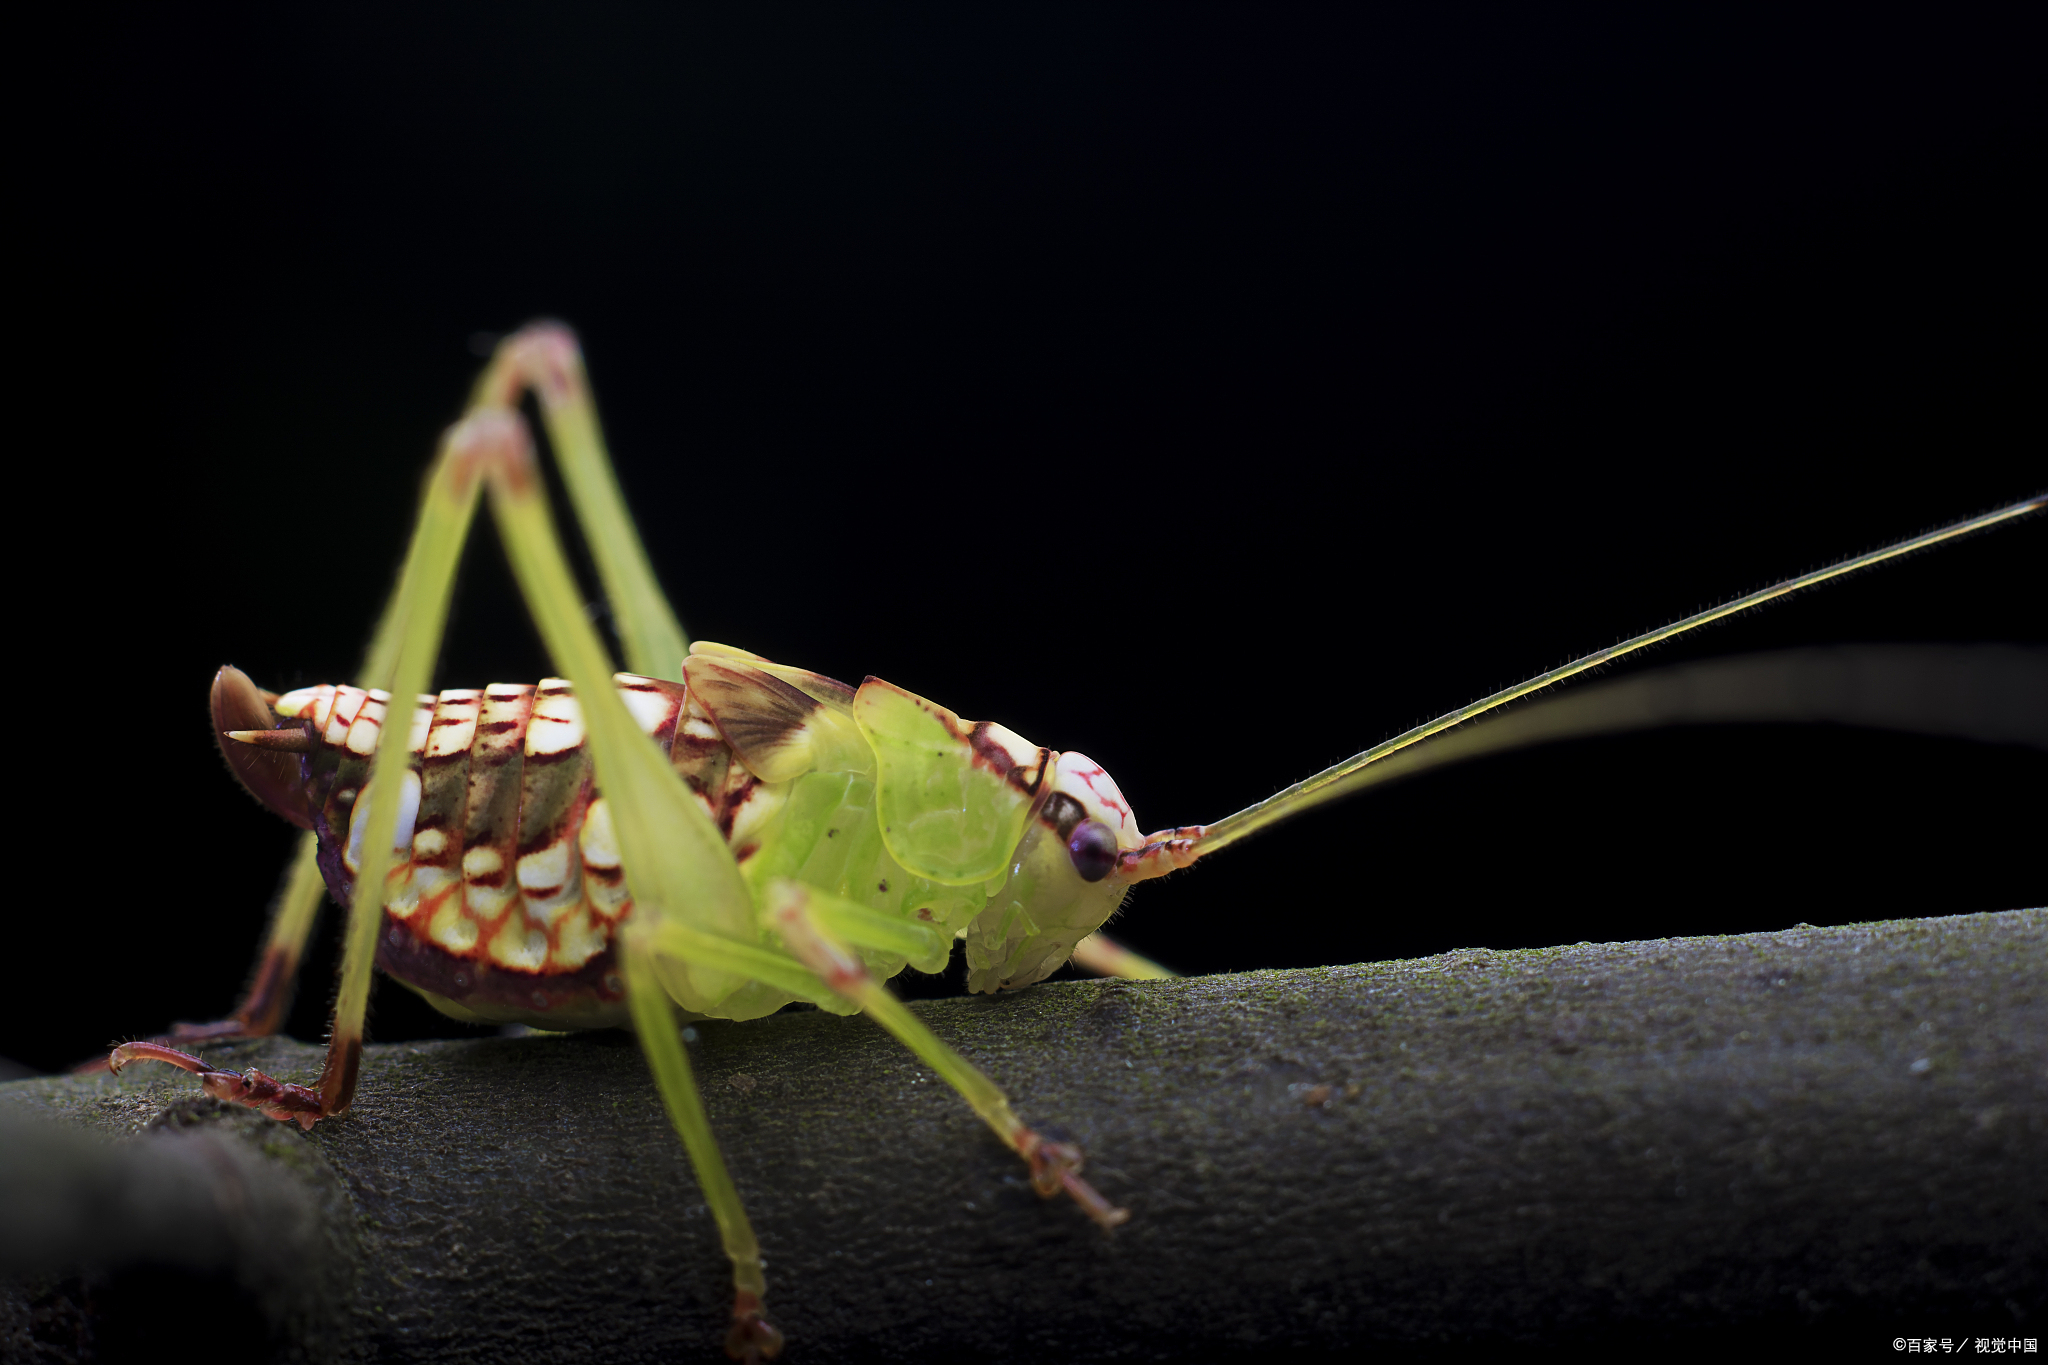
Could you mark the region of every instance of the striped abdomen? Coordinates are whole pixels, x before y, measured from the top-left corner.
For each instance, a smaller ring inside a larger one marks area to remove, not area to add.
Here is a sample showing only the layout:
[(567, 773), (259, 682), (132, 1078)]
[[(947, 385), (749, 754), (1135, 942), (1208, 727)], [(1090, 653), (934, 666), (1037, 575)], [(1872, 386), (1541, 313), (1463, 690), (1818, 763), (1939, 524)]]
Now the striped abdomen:
[[(604, 798), (595, 790), (580, 708), (567, 681), (549, 678), (536, 686), (499, 684), (420, 698), (408, 739), (412, 761), (394, 845), (402, 852), (387, 885), (378, 965), (409, 983), (486, 1018), (542, 1015), (558, 1025), (619, 1022), (623, 995), (611, 952), (613, 931), (632, 909)], [(349, 903), (363, 839), (361, 794), (388, 705), (385, 693), (325, 685), (285, 694), (274, 704), (279, 717), (303, 722), (313, 743), (302, 759), (304, 791), (320, 841), (323, 873), (338, 901)], [(758, 825), (779, 802), (731, 753), (684, 685), (621, 673), (616, 683), (631, 712), (674, 762), (728, 839)]]

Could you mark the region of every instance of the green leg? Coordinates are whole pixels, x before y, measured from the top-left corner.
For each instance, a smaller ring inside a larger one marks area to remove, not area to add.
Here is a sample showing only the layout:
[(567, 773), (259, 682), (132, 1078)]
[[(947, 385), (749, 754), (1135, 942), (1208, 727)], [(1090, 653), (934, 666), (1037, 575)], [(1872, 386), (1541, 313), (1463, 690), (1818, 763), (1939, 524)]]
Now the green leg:
[[(265, 952), (266, 961), (273, 958), (280, 962), (284, 980), (288, 982), (295, 974), (326, 893), (326, 887), (318, 865), (317, 837), (309, 831), (302, 836), (284, 889), (279, 898), (270, 927)], [(270, 1007), (274, 1012), (268, 1031), (275, 1031), (288, 1001), (287, 997)], [(252, 991), (252, 1000), (244, 1005), (244, 1010), (250, 1010), (256, 992)]]
[[(747, 892), (723, 840), (666, 759), (638, 728), (612, 685), (613, 666), (588, 618), (552, 522), (524, 423), (511, 410), (524, 386), (536, 389), (635, 670), (676, 678), (687, 644), (651, 573), (611, 474), (572, 338), (560, 328), (536, 327), (506, 341), (478, 385), (473, 413), (449, 435), (399, 587), (373, 645), (370, 677), (379, 677), (388, 654), (393, 697), (410, 697), (423, 689), (445, 615), (450, 579), (480, 477), (488, 483), (495, 518), (522, 590), (555, 664), (575, 687), (599, 786), (606, 792), (636, 908), (621, 950), (630, 1008), (664, 1104), (685, 1144), (734, 1263), (735, 1299), (728, 1349), (743, 1360), (770, 1357), (781, 1339), (761, 1315), (765, 1286), (757, 1245), (701, 1107), (668, 1001), (653, 971), (651, 943), (663, 928), (744, 949), (758, 940)], [(337, 1047), (350, 1028), (358, 1047), (382, 899), (362, 890), (384, 884), (400, 776), (409, 757), (403, 746), (379, 743), (364, 848), (328, 1067), (352, 1085), (354, 1061)], [(679, 993), (685, 1006), (707, 1009), (745, 978), (698, 957)]]
[[(708, 1011), (757, 971), (790, 975), (796, 966), (761, 948), (750, 896), (723, 838), (661, 751), (639, 730), (612, 683), (612, 668), (582, 603), (555, 531), (529, 447), (523, 442), (489, 465), (491, 507), (520, 586), (553, 660), (575, 689), (599, 788), (606, 795), (635, 907), (620, 944), (630, 1009), (658, 1089), (690, 1157), (734, 1264), (735, 1300), (728, 1349), (741, 1359), (764, 1359), (779, 1350), (780, 1337), (761, 1315), (765, 1286), (755, 1239), (705, 1116), (680, 1041), (668, 997), (696, 1012)], [(695, 954), (676, 954), (686, 965), (681, 977), (657, 978), (654, 959), (664, 941), (696, 946)], [(805, 993), (822, 994), (814, 981)]]
[[(1049, 1141), (1019, 1120), (1003, 1092), (985, 1075), (936, 1036), (868, 970), (862, 960), (840, 940), (862, 943), (862, 930), (873, 912), (812, 887), (779, 878), (767, 887), (763, 915), (793, 955), (834, 990), (868, 1014), (949, 1083), (1000, 1138), (1028, 1162), (1035, 1190), (1046, 1198), (1064, 1190), (1107, 1231), (1127, 1220), (1128, 1212), (1112, 1205), (1079, 1176), (1083, 1155), (1075, 1144)], [(864, 946), (895, 949), (894, 942), (869, 941)]]
[(527, 327), (501, 344), (476, 388), (475, 406), (516, 410), (522, 388), (537, 394), (549, 440), (614, 616), (628, 671), (676, 681), (689, 643), (657, 580), (620, 490), (601, 433), (579, 349), (573, 334), (561, 325), (541, 323)]
[[(536, 393), (558, 464), (597, 567), (624, 649), (628, 671), (676, 681), (689, 642), (660, 587), (619, 488), (604, 442), (576, 340), (567, 327), (538, 322), (503, 340), (474, 388), (469, 411), (498, 410), (515, 413), (526, 390)], [(399, 599), (395, 591), (378, 625), (358, 676), (362, 687), (385, 687), (396, 658), (399, 634), (393, 616)]]
[(528, 446), (523, 422), (504, 412), (485, 411), (472, 414), (447, 433), (429, 476), (422, 510), (397, 588), (372, 647), (369, 676), (374, 678), (385, 654), (390, 656), (388, 692), (391, 696), (365, 796), (369, 802), (364, 845), (345, 931), (343, 960), (325, 1064), (318, 1085), (323, 1116), (345, 1111), (353, 1100), (387, 878), (393, 863), (392, 840), (410, 754), (406, 739), (416, 698), (426, 690), (440, 645), (458, 558), (476, 507), (480, 475)]
[(735, 1291), (731, 1325), (725, 1342), (728, 1355), (740, 1360), (772, 1359), (781, 1350), (782, 1334), (764, 1319), (765, 1277), (758, 1243), (705, 1113), (673, 1013), (654, 968), (652, 957), (641, 941), (629, 936), (622, 951), (629, 1001), (637, 1033), (673, 1127), (681, 1137), (732, 1266)]
[[(689, 1152), (735, 1265), (734, 1329), (727, 1346), (741, 1359), (775, 1355), (781, 1338), (761, 1317), (764, 1281), (753, 1235), (702, 1111), (667, 999), (706, 1010), (756, 972), (817, 999), (834, 997), (787, 958), (761, 949), (750, 897), (722, 837), (658, 748), (641, 732), (612, 685), (613, 666), (589, 620), (552, 523), (525, 423), (510, 408), (526, 385), (538, 391), (635, 668), (650, 675), (677, 677), (687, 642), (657, 587), (612, 479), (571, 337), (562, 329), (540, 327), (508, 340), (480, 382), (472, 412), (444, 438), (397, 588), (375, 633), (361, 677), (397, 698), (386, 720), (401, 727), (411, 718), (406, 701), (425, 691), (439, 646), (455, 569), (481, 484), (489, 484), (493, 510), (517, 578), (556, 665), (575, 687), (598, 782), (607, 795), (636, 908), (621, 954), (632, 1012), (665, 1104)], [(404, 773), (409, 765), (408, 745), (379, 741), (364, 799), (369, 802), (328, 1053), (317, 1092), (259, 1076), (212, 1072), (200, 1059), (156, 1044), (129, 1044), (111, 1059), (115, 1069), (134, 1059), (167, 1062), (200, 1073), (210, 1092), (307, 1125), (347, 1108), (353, 1095)], [(653, 953), (663, 936), (702, 949), (666, 993), (653, 971)]]
[(1179, 974), (1133, 951), (1099, 931), (1083, 938), (1077, 943), (1071, 959), (1075, 965), (1096, 975), (1136, 980), (1158, 980), (1179, 979)]
[[(745, 944), (760, 941), (750, 896), (724, 839), (659, 748), (641, 730), (614, 689), (612, 665), (582, 606), (528, 448), (518, 457), (492, 469), (489, 482), (492, 511), (517, 579), (552, 659), (574, 688), (583, 718), (597, 786), (605, 793), (635, 906), (634, 924), (649, 933), (671, 920)], [(670, 982), (680, 1004), (696, 1013), (708, 1012), (741, 983), (733, 974), (709, 966), (693, 968), (684, 983)]]
[[(524, 388), (539, 396), (563, 471), (613, 605), (632, 668), (653, 676), (677, 677), (688, 644), (657, 583), (612, 475), (574, 337), (560, 326), (534, 325), (504, 342), (479, 381), (470, 415), (444, 438), (400, 581), (371, 642), (362, 673), (366, 685), (381, 685), (391, 693), (399, 725), (410, 715), (399, 701), (424, 692), (439, 648), (455, 567), (474, 510), (480, 480), (490, 481), (495, 508), (518, 571), (522, 547), (532, 545), (538, 534), (543, 549), (525, 549), (523, 559), (548, 562), (521, 572), (523, 585), (553, 654), (583, 696), (594, 755), (615, 809), (630, 809), (635, 789), (650, 784), (650, 757), (661, 757), (632, 723), (609, 680), (613, 668), (584, 616), (580, 594), (552, 531), (526, 427), (514, 410)], [(379, 743), (370, 787), (364, 858), (350, 912), (331, 1040), (319, 1087), (327, 1112), (340, 1112), (351, 1100), (381, 921), (383, 884), (391, 863), (390, 833), (395, 828), (401, 775), (410, 761), (405, 745)], [(637, 839), (621, 829), (622, 848), (649, 842), (660, 815), (618, 823), (648, 827)], [(715, 840), (716, 835), (663, 761), (658, 769)], [(547, 628), (567, 612), (581, 632)], [(607, 768), (633, 768), (630, 779), (616, 782)], [(621, 762), (615, 757), (623, 748), (643, 750)]]

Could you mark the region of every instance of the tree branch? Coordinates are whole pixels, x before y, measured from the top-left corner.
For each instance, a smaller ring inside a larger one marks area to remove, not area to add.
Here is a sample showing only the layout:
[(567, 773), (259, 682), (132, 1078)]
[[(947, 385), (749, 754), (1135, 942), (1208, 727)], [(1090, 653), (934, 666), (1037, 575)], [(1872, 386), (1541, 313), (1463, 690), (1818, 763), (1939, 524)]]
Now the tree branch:
[[(1834, 1325), (1880, 1336), (2039, 1333), (2048, 1286), (2048, 911), (2025, 911), (1732, 937), (1597, 945), (1153, 983), (1087, 982), (914, 1006), (927, 1022), (1007, 1087), (1027, 1121), (1063, 1128), (1091, 1153), (1090, 1176), (1133, 1220), (1106, 1238), (1073, 1208), (1033, 1197), (1018, 1164), (950, 1093), (868, 1022), (803, 1011), (749, 1024), (700, 1023), (692, 1052), (717, 1130), (769, 1256), (770, 1304), (797, 1361), (1012, 1354), (1045, 1359), (1221, 1355), (1394, 1340), (1658, 1337)], [(0, 1237), (17, 1276), (5, 1326), (19, 1342), (74, 1330), (111, 1342), (158, 1310), (145, 1285), (208, 1286), (270, 1325), (274, 1353), (303, 1357), (713, 1359), (728, 1296), (715, 1234), (629, 1037), (601, 1034), (393, 1045), (368, 1050), (356, 1110), (308, 1134), (194, 1097), (189, 1076), (137, 1066), (120, 1078), (46, 1078), (7, 1085)], [(315, 1048), (271, 1040), (215, 1049), (210, 1060), (303, 1080), (318, 1069)]]

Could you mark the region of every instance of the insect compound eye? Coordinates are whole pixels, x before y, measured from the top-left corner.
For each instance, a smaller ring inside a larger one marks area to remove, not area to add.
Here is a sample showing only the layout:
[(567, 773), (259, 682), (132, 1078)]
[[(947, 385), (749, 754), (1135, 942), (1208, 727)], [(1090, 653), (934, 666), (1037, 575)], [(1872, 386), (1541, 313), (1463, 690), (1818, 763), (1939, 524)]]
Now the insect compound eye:
[(1094, 883), (1104, 879), (1116, 865), (1119, 851), (1115, 834), (1102, 822), (1088, 818), (1076, 826), (1068, 842), (1069, 852), (1076, 871), (1085, 882)]

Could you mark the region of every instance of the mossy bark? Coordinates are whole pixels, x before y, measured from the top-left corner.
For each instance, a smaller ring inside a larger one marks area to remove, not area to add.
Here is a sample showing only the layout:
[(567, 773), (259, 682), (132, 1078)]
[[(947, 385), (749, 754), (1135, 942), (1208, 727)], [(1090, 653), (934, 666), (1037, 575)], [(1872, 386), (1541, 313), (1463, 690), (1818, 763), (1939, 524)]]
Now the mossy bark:
[[(1036, 1199), (1018, 1162), (918, 1063), (867, 1022), (802, 1011), (744, 1025), (700, 1024), (692, 1053), (715, 1125), (769, 1257), (770, 1311), (788, 1335), (790, 1361), (923, 1358), (1194, 1358), (1387, 1342), (1678, 1337), (1834, 1326), (1871, 1337), (2041, 1334), (2048, 1288), (2048, 911), (2028, 911), (1729, 937), (1596, 945), (1152, 983), (1080, 982), (915, 1006), (933, 1028), (1007, 1087), (1027, 1121), (1064, 1130), (1091, 1153), (1090, 1178), (1134, 1216), (1107, 1238), (1070, 1206)], [(121, 1077), (48, 1078), (4, 1086), (6, 1247), (17, 1278), (5, 1325), (17, 1353), (37, 1335), (114, 1343), (207, 1329), (146, 1286), (212, 1286), (242, 1313), (241, 1354), (494, 1360), (715, 1359), (729, 1290), (713, 1228), (629, 1037), (613, 1034), (373, 1046), (355, 1111), (306, 1133), (195, 1098), (190, 1076), (140, 1065)], [(318, 1069), (315, 1048), (269, 1040), (214, 1049), (211, 1060), (303, 1080)]]

